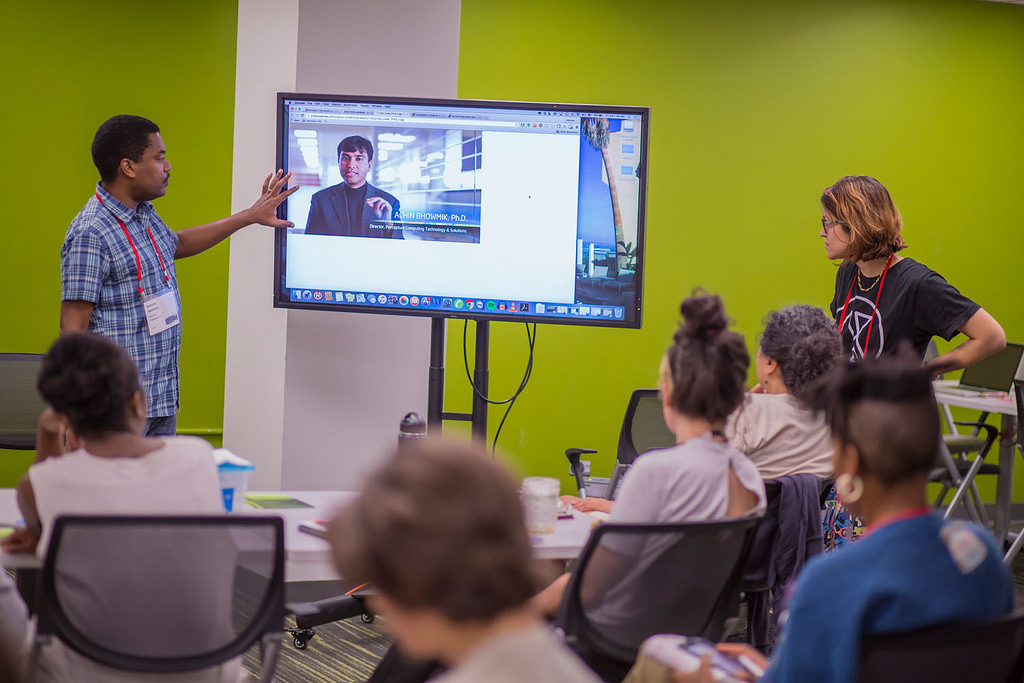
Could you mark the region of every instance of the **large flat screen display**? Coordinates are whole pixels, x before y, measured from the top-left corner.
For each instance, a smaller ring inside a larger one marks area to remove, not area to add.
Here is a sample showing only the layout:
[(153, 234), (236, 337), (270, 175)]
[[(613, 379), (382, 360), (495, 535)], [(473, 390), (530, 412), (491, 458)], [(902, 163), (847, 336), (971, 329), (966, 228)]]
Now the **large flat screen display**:
[(627, 327), (641, 327), (647, 143), (650, 111), (643, 107), (366, 97), (281, 93), (278, 97), (278, 166), (293, 174), (291, 184), (300, 187), (281, 207), (281, 214), (295, 226), (277, 231), (275, 307)]

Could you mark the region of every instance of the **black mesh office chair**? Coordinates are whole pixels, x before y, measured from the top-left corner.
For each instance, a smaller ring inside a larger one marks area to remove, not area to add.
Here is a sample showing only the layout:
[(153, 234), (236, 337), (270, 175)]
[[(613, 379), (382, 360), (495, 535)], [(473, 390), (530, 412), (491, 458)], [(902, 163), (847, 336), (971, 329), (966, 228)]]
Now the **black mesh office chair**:
[(34, 449), (38, 418), (45, 406), (36, 389), (36, 381), (43, 354), (0, 353), (0, 448), (7, 449), (30, 450)]
[(56, 518), (40, 577), (36, 635), (29, 658), (29, 681), (46, 672), (45, 647), (55, 639), (92, 662), (123, 671), (157, 673), (183, 673), (207, 669), (234, 659), (259, 640), (262, 648), (261, 680), (272, 680), (284, 628), (284, 526), (280, 517), (222, 516), (64, 516)]
[[(606, 488), (603, 492), (603, 497), (614, 499), (621, 477), (637, 457), (649, 450), (670, 447), (676, 444), (676, 437), (664, 423), (660, 393), (657, 389), (637, 389), (632, 392), (625, 413), (620, 431), (615, 465)], [(587, 491), (587, 481), (580, 463), (580, 455), (598, 453), (592, 449), (571, 448), (565, 452), (572, 468), (578, 489), (582, 493)]]
[(858, 681), (865, 683), (961, 683), (965, 681), (984, 681), (988, 683), (1020, 683), (1024, 678), (1024, 614), (1017, 614), (982, 622), (946, 625), (907, 633), (868, 636), (862, 639)]
[(622, 681), (645, 638), (660, 633), (692, 635), (716, 640), (723, 635), (725, 619), (736, 614), (741, 579), (758, 518), (745, 518), (726, 521), (640, 525), (608, 523), (596, 527), (583, 550), (565, 591), (556, 622), (567, 642), (605, 681)]

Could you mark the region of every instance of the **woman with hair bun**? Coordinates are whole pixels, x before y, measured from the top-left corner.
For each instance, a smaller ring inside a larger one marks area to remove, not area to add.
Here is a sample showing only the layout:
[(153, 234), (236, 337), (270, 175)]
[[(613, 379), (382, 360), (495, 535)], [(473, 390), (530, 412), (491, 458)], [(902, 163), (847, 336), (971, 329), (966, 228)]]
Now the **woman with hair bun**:
[(965, 297), (940, 275), (918, 262), (897, 253), (907, 246), (901, 235), (902, 219), (887, 189), (871, 176), (845, 176), (822, 192), (821, 231), (827, 258), (842, 261), (837, 272), (834, 295), (830, 308), (839, 328), (844, 350), (854, 359), (895, 353), (901, 341), (908, 340), (922, 360), (931, 337), (939, 336), (948, 341), (962, 332), (968, 339), (957, 347), (928, 362), (947, 371), (966, 367), (1003, 348), (1006, 342), (1004, 331), (996, 320), (976, 303)]
[(764, 480), (799, 474), (811, 474), (824, 479), (832, 475), (832, 442), (823, 417), (808, 407), (807, 401), (814, 384), (834, 367), (841, 354), (840, 342), (833, 323), (823, 310), (809, 305), (794, 305), (768, 314), (755, 360), (758, 384), (726, 422), (725, 431), (729, 443), (752, 459)]
[[(680, 304), (683, 320), (660, 364), (660, 389), (665, 423), (677, 438), (675, 447), (648, 451), (637, 458), (624, 479), (609, 520), (624, 523), (660, 523), (709, 521), (763, 514), (766, 503), (764, 484), (754, 464), (727, 442), (724, 430), (727, 418), (743, 400), (750, 357), (741, 334), (727, 330), (728, 320), (720, 296), (695, 293)], [(535, 606), (547, 615), (555, 615), (569, 577), (567, 573), (535, 597)], [(609, 596), (602, 607), (603, 618), (610, 622), (615, 618), (616, 602)], [(631, 557), (631, 567), (643, 566), (643, 562)]]
[[(747, 456), (756, 466), (763, 480), (795, 474), (812, 474), (823, 479), (831, 477), (831, 440), (824, 419), (806, 406), (806, 395), (816, 380), (830, 370), (842, 353), (834, 324), (822, 310), (808, 305), (796, 305), (768, 314), (755, 365), (759, 383), (752, 392), (728, 397), (738, 406), (725, 421), (722, 431), (730, 446)], [(582, 511), (610, 512), (615, 505), (612, 501), (597, 497), (582, 499), (567, 495), (561, 499)], [(661, 386), (674, 386), (670, 356), (679, 346), (680, 331), (677, 335), (677, 342), (661, 362)]]

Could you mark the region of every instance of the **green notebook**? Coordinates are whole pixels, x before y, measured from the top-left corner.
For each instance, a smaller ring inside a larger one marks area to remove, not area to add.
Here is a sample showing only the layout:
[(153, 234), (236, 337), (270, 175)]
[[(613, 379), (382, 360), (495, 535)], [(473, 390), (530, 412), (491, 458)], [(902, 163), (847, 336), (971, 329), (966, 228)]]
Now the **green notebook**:
[(261, 509), (280, 509), (311, 508), (312, 506), (302, 501), (286, 495), (280, 494), (254, 494), (246, 496), (245, 501), (251, 507)]

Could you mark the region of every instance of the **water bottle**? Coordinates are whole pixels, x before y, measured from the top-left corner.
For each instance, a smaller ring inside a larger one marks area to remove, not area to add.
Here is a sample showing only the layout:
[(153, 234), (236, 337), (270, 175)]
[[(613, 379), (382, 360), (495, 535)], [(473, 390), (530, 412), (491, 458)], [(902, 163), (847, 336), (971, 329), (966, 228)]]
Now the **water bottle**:
[(400, 450), (406, 445), (412, 443), (419, 439), (425, 438), (427, 434), (427, 426), (425, 421), (417, 412), (410, 412), (404, 416), (400, 423), (400, 428), (398, 438), (398, 446)]

